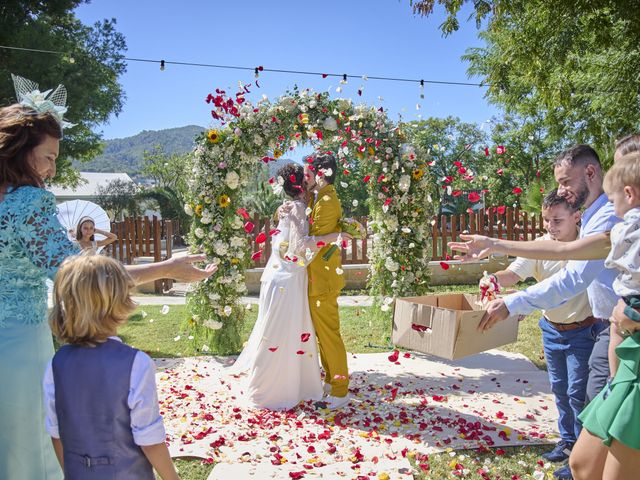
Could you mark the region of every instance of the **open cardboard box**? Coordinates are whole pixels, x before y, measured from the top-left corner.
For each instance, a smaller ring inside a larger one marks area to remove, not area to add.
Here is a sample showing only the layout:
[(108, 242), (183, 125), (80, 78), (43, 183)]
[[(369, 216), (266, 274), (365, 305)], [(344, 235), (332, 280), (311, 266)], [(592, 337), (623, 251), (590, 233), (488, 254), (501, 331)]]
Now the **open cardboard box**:
[(468, 294), (444, 294), (416, 297), (396, 298), (393, 323), (392, 341), (397, 346), (452, 360), (484, 351), (517, 341), (518, 325), (517, 316), (513, 316), (504, 321), (498, 323), (491, 329), (482, 333), (477, 328), (484, 314), (482, 307), (476, 303), (476, 296)]

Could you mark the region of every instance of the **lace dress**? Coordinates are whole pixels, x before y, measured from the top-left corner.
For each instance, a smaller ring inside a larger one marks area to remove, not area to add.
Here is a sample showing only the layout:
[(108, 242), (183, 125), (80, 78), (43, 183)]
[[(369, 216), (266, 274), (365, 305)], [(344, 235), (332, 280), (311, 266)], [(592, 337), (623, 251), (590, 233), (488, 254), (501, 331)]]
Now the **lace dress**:
[(316, 340), (309, 309), (307, 289), (308, 281), (306, 266), (310, 256), (309, 248), (313, 238), (308, 236), (309, 226), (305, 211), (307, 205), (297, 200), (290, 214), (280, 220), (277, 228), (280, 232), (272, 237), (272, 252), (261, 279), (261, 285), (258, 318), (246, 346), (234, 365), (229, 369), (230, 373), (247, 372), (245, 391), (252, 406), (274, 410), (291, 409), (304, 400), (320, 400), (323, 393)]
[(5, 194), (0, 204), (0, 321), (0, 479), (38, 480), (61, 479), (63, 475), (54, 454), (50, 438), (45, 432), (42, 381), (46, 365), (53, 355), (52, 336), (47, 322), (46, 277), (53, 278), (61, 262), (68, 256), (79, 251), (69, 240), (64, 229), (57, 220), (54, 196), (43, 189), (25, 186)]

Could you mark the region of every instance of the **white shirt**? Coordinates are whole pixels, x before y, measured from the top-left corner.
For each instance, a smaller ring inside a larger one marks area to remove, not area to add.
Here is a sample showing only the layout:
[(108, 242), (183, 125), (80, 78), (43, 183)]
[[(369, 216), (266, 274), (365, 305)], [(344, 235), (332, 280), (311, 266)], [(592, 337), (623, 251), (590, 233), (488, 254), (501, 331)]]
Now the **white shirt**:
[[(128, 405), (130, 409), (131, 425), (134, 442), (140, 446), (154, 445), (165, 442), (165, 431), (162, 417), (160, 416), (155, 379), (156, 366), (152, 359), (144, 352), (138, 351), (134, 359), (131, 372), (128, 399)], [(48, 362), (43, 382), (45, 409), (45, 427), (50, 436), (54, 438), (60, 438), (58, 424), (58, 420), (55, 405), (55, 387), (52, 369), (52, 361)], [(117, 336), (108, 338), (122, 342)]]
[(640, 295), (640, 207), (636, 207), (627, 212), (623, 218), (623, 222), (617, 224), (612, 228), (610, 236), (611, 244), (611, 250), (605, 262), (606, 268), (614, 268), (618, 271), (618, 275), (613, 283), (613, 287), (616, 294), (620, 296)]
[[(563, 304), (576, 295), (586, 290), (593, 313), (596, 318), (609, 318), (618, 299), (612, 287), (617, 271), (604, 267), (604, 260), (590, 260), (586, 261), (569, 261), (559, 272), (537, 284), (517, 293), (505, 297), (504, 301), (511, 315), (526, 315), (536, 310), (554, 308)], [(620, 221), (615, 215), (613, 205), (609, 203), (606, 195), (602, 194), (582, 213), (582, 225), (580, 233), (580, 239), (596, 233), (601, 233), (610, 231), (614, 225)]]
[[(587, 292), (583, 291), (558, 307), (541, 311), (551, 322), (563, 324), (578, 322), (592, 315), (592, 311), (589, 302)], [(568, 262), (565, 260), (561, 261), (553, 260), (536, 260), (519, 257), (506, 268), (517, 275), (523, 280), (530, 277), (534, 278), (539, 282), (552, 276), (563, 269)], [(549, 233), (535, 240), (551, 240)]]

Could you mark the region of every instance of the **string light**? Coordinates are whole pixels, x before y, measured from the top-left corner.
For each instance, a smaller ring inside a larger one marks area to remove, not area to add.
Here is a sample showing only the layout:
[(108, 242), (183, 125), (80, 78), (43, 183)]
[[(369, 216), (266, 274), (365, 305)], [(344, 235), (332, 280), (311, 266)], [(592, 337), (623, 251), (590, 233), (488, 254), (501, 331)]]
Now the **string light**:
[[(122, 59), (128, 62), (151, 63), (160, 64), (162, 70), (163, 65), (191, 66), (196, 67), (252, 71), (255, 73), (256, 67), (250, 67), (234, 65), (227, 65), (174, 61), (129, 57), (123, 57)], [(489, 85), (485, 83), (463, 82), (451, 81), (415, 79), (408, 78), (379, 76), (366, 76), (366, 80), (375, 80), (397, 82), (404, 82), (417, 83), (421, 85), (426, 84), (483, 87), (488, 87)], [(319, 76), (323, 78), (332, 77), (342, 77), (341, 83), (346, 84), (349, 78), (364, 78), (361, 75), (329, 73), (310, 71), (283, 69), (270, 69), (258, 67), (258, 71), (287, 74)], [(63, 56), (68, 55), (64, 52), (51, 50), (37, 49), (4, 45), (0, 45), (0, 49), (59, 55)]]

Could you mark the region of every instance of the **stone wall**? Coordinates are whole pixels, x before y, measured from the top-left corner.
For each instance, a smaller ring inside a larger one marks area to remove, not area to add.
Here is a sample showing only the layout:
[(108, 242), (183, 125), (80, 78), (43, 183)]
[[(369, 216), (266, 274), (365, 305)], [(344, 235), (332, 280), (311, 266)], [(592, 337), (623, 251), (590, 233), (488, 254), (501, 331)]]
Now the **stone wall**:
[[(447, 262), (451, 267), (445, 271), (438, 262), (430, 262), (429, 266), (430, 272), (430, 285), (477, 284), (484, 271), (492, 273), (506, 268), (513, 259), (503, 256), (466, 264), (461, 264), (455, 261)], [(343, 265), (346, 285), (345, 289), (350, 290), (365, 289), (369, 268), (369, 264)], [(260, 289), (260, 278), (264, 269), (260, 268), (246, 270), (246, 282), (249, 294), (258, 294)]]

